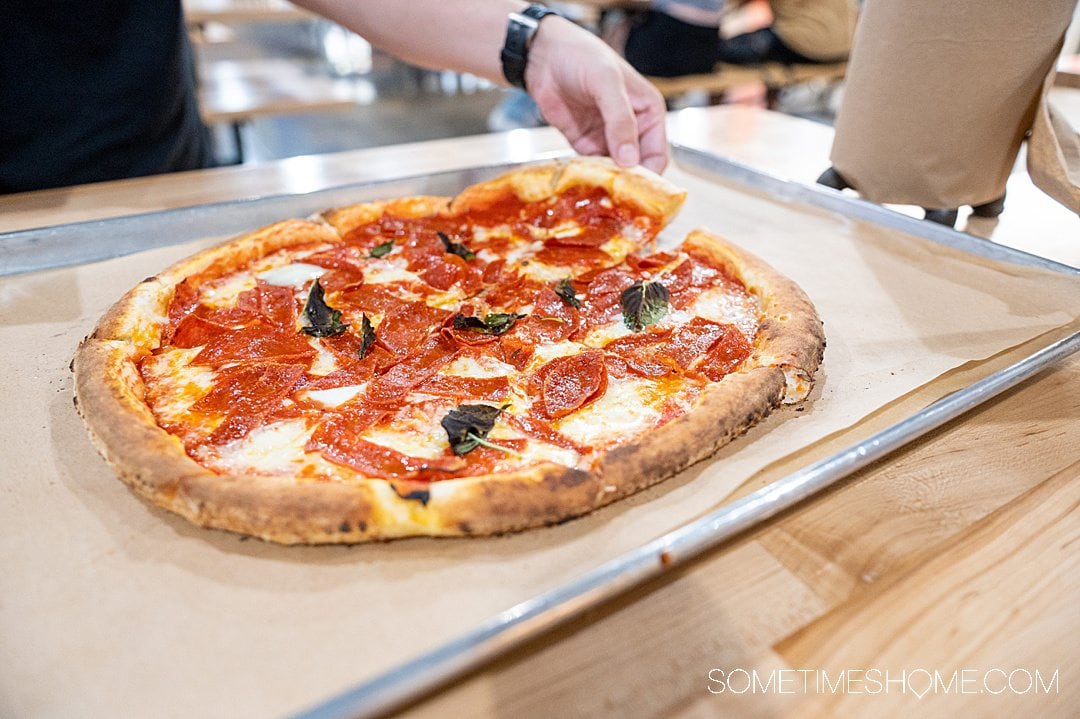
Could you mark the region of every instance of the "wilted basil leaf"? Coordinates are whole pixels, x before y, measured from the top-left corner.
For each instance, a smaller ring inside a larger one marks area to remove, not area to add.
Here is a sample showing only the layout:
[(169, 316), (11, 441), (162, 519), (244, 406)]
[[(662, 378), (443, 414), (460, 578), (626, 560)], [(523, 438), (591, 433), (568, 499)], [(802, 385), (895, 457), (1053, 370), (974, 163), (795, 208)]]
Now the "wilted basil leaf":
[(497, 418), (501, 412), (503, 408), (481, 404), (463, 404), (449, 411), (441, 421), (441, 426), (446, 430), (452, 451), (457, 455), (463, 455), (481, 445), (490, 444), (483, 441), (492, 429)]
[(622, 292), (620, 298), (624, 319), (624, 324), (634, 332), (640, 332), (647, 326), (654, 324), (664, 317), (668, 310), (669, 290), (658, 282), (638, 281)]
[(377, 245), (370, 250), (370, 257), (375, 258), (381, 258), (390, 252), (394, 245), (394, 241), (392, 240), (387, 241), (387, 242)]
[(554, 290), (558, 296), (562, 299), (564, 303), (577, 309), (581, 309), (581, 302), (577, 299), (575, 291), (571, 282), (568, 278), (564, 278), (556, 284)]
[(317, 337), (327, 337), (336, 335), (345, 331), (348, 326), (340, 321), (341, 312), (329, 307), (324, 300), (324, 291), (317, 277), (312, 286), (304, 308), (303, 313), (310, 324), (301, 328), (304, 333)]
[(366, 314), (362, 314), (361, 325), (361, 342), (359, 350), (359, 358), (363, 360), (376, 340), (375, 332), (372, 325)]
[(528, 317), (524, 314), (504, 313), (492, 313), (487, 315), (482, 320), (478, 317), (458, 314), (454, 318), (453, 323), (454, 329), (466, 329), (490, 335), (501, 335), (508, 331), (518, 319)]
[(456, 255), (468, 261), (475, 259), (476, 255), (463, 244), (452, 242), (447, 235), (440, 231), (437, 233), (444, 246), (446, 252)]

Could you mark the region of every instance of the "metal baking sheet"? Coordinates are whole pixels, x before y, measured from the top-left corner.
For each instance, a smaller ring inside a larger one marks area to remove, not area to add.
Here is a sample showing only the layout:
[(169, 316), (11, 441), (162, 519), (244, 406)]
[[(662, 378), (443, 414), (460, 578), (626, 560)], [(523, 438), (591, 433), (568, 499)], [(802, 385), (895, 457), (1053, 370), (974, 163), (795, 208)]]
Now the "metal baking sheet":
[[(1080, 350), (1080, 331), (937, 401), (873, 435), (616, 558), (545, 593), (506, 609), (467, 633), (297, 715), (297, 719), (339, 719), (380, 716), (424, 695), (526, 640), (536, 636), (597, 605), (708, 550), (770, 518), (1013, 387), (1056, 362)], [(678, 146), (674, 148), (675, 161), (790, 202), (809, 204), (856, 219), (870, 222), (990, 259), (1080, 276), (1078, 269), (915, 218), (823, 187), (802, 185), (699, 150)]]
[[(1020, 382), (1059, 359), (1080, 350), (1080, 332), (931, 405), (912, 416), (868, 438), (559, 585), (495, 615), (473, 629), (301, 714), (306, 717), (347, 717), (379, 715), (423, 695), (524, 640), (534, 636), (746, 530)], [(516, 163), (375, 182), (360, 183), (299, 195), (281, 195), (18, 232), (0, 235), (0, 274), (13, 274), (94, 261), (201, 238), (228, 235), (288, 217), (304, 216), (326, 207), (390, 196), (416, 194), (451, 194), (472, 183), (504, 171)], [(795, 204), (805, 204), (901, 231), (983, 257), (1080, 276), (1078, 270), (919, 220), (823, 188), (809, 187), (767, 175), (748, 167), (687, 148), (675, 148), (676, 161), (736, 185)]]

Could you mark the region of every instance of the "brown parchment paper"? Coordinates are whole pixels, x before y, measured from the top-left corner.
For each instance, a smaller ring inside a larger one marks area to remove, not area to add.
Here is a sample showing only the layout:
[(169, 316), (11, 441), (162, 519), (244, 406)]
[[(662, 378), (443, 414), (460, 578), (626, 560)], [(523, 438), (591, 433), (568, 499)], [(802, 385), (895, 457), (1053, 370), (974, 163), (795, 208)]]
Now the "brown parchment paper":
[(675, 169), (668, 176), (689, 190), (688, 204), (663, 239), (678, 240), (692, 226), (705, 225), (759, 254), (803, 285), (825, 319), (828, 347), (812, 400), (801, 413), (784, 409), (706, 462), (639, 495), (564, 525), (511, 536), (468, 540), (411, 540), (351, 547), (281, 547), (197, 527), (141, 501), (121, 484), (94, 451), (73, 408), (68, 364), (77, 343), (123, 291), (154, 271), (208, 243), (192, 243), (95, 264), (0, 280), (0, 445), (3, 449), (0, 489), (0, 716), (138, 716), (267, 717), (299, 710), (462, 633), (492, 615), (666, 532), (720, 503), (757, 470), (846, 426), (955, 367), (979, 360), (1072, 322), (1080, 315), (1080, 281), (1048, 272), (986, 262), (927, 242), (810, 208), (795, 207)]

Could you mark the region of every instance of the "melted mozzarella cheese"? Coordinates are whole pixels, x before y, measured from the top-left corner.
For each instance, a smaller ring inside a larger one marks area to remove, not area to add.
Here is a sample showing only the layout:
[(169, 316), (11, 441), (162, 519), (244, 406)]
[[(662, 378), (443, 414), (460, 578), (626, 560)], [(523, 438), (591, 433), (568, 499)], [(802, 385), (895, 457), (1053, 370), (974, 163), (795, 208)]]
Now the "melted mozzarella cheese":
[(486, 378), (508, 376), (517, 371), (514, 367), (488, 355), (482, 355), (478, 357), (463, 356), (459, 357), (443, 368), (439, 373), (448, 376), (479, 378)]
[(644, 379), (626, 379), (610, 382), (604, 395), (596, 401), (558, 421), (554, 425), (557, 430), (578, 443), (600, 448), (629, 438), (653, 428), (660, 421), (661, 413), (657, 405), (661, 398), (653, 383)]
[(501, 259), (506, 260), (507, 264), (511, 266), (516, 265), (526, 258), (530, 257), (543, 248), (543, 241), (523, 242), (519, 241), (502, 253), (498, 254), (486, 248), (481, 249), (476, 253), (477, 257), (487, 262), (494, 262)]
[(526, 371), (531, 371), (545, 364), (553, 359), (560, 357), (578, 354), (585, 350), (584, 346), (575, 342), (569, 341), (563, 341), (557, 343), (541, 345), (536, 347), (534, 353), (526, 367)]
[(305, 447), (311, 436), (313, 429), (302, 418), (277, 422), (256, 428), (243, 438), (216, 448), (218, 457), (214, 464), (223, 468), (232, 468), (270, 474), (299, 474), (302, 467), (309, 463)]
[(624, 234), (613, 237), (602, 245), (600, 249), (612, 257), (615, 261), (620, 261), (628, 255), (636, 250), (642, 239), (640, 231), (633, 227), (634, 233), (634, 237), (629, 237)]
[(338, 369), (336, 357), (319, 342), (317, 337), (308, 337), (308, 342), (316, 351), (316, 356), (309, 372), (313, 376), (324, 376), (330, 374)]
[(363, 268), (364, 283), (373, 284), (379, 284), (403, 281), (410, 282), (420, 280), (416, 274), (389, 260), (379, 259), (367, 262)]
[(445, 411), (433, 412), (429, 415), (422, 414), (418, 407), (412, 415), (395, 417), (389, 426), (381, 426), (368, 429), (360, 436), (368, 441), (397, 451), (409, 456), (425, 458), (440, 457), (448, 446), (447, 434), (440, 424), (441, 417), (445, 415)]
[(568, 273), (568, 268), (550, 265), (539, 261), (532, 260), (525, 264), (519, 265), (517, 269), (522, 275), (541, 282), (555, 282), (566, 277)]
[(517, 463), (527, 465), (531, 465), (543, 462), (551, 462), (569, 467), (574, 467), (578, 465), (581, 457), (576, 451), (536, 440), (530, 440), (521, 453), (521, 458)]
[(337, 407), (354, 398), (365, 389), (366, 384), (360, 384), (321, 390), (310, 390), (301, 392), (299, 396), (304, 399), (316, 402), (324, 405), (328, 407)]
[(212, 389), (215, 374), (212, 368), (190, 364), (194, 357), (200, 353), (201, 347), (183, 349), (171, 347), (155, 355), (149, 357), (142, 363), (142, 369), (148, 380), (148, 399), (158, 420), (165, 424), (178, 424), (187, 419), (190, 407)]
[(287, 286), (301, 288), (309, 281), (319, 277), (326, 273), (327, 269), (319, 266), (298, 262), (266, 270), (257, 274), (258, 278), (272, 285)]
[(756, 335), (759, 323), (759, 308), (755, 299), (751, 297), (727, 292), (723, 287), (706, 290), (694, 301), (689, 310), (699, 317), (716, 322), (734, 324), (750, 341)]
[(584, 344), (590, 347), (603, 347), (615, 340), (635, 333), (627, 327), (620, 313), (615, 321), (603, 326), (595, 328), (588, 334), (584, 340)]
[(235, 305), (237, 297), (243, 292), (252, 289), (256, 286), (256, 277), (248, 272), (240, 272), (208, 285), (202, 290), (200, 299), (209, 306), (214, 308), (229, 307)]

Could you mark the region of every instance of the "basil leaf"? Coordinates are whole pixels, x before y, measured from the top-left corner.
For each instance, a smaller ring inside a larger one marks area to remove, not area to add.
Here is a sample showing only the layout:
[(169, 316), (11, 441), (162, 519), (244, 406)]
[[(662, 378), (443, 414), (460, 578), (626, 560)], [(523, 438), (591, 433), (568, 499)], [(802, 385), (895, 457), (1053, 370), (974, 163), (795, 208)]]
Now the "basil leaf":
[(437, 233), (444, 246), (446, 252), (456, 255), (468, 261), (475, 259), (476, 255), (463, 244), (452, 242), (447, 235), (440, 231)]
[(577, 309), (581, 309), (581, 304), (576, 295), (575, 291), (569, 278), (564, 278), (556, 284), (554, 290), (564, 303)]
[(336, 335), (345, 331), (348, 326), (340, 321), (341, 312), (328, 306), (324, 299), (324, 291), (317, 277), (312, 286), (304, 308), (303, 313), (310, 324), (301, 328), (306, 334), (318, 337), (327, 337)]
[(496, 420), (503, 408), (481, 404), (463, 404), (449, 411), (441, 421), (441, 425), (447, 433), (449, 443), (453, 452), (457, 455), (463, 455), (479, 446), (493, 428)]
[(625, 325), (634, 332), (640, 332), (647, 326), (654, 324), (662, 319), (668, 311), (669, 292), (666, 287), (658, 282), (638, 281), (622, 292), (620, 296), (620, 302), (622, 307)]
[(507, 332), (517, 320), (528, 316), (524, 314), (504, 313), (492, 313), (487, 315), (482, 320), (478, 317), (458, 314), (453, 318), (453, 325), (455, 329), (466, 329), (490, 335), (501, 335)]
[(370, 250), (370, 258), (381, 258), (390, 252), (394, 245), (394, 241), (392, 239), (384, 243), (377, 245)]
[(366, 314), (362, 314), (361, 325), (361, 342), (359, 350), (359, 359), (364, 359), (371, 347), (376, 341), (375, 333), (372, 325)]

